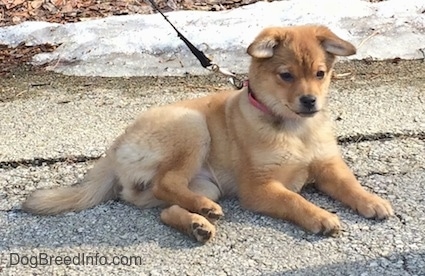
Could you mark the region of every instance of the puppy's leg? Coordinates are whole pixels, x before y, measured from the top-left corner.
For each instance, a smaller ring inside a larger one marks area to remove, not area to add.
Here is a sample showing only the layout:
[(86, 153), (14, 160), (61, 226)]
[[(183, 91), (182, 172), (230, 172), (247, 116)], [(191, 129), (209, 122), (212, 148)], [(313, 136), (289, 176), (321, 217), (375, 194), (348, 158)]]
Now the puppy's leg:
[(199, 242), (206, 242), (214, 237), (216, 230), (214, 225), (209, 222), (206, 218), (198, 214), (192, 213), (184, 209), (177, 205), (172, 205), (172, 206), (163, 210), (161, 214), (161, 219), (164, 223), (168, 225), (192, 236)]
[(189, 175), (183, 170), (173, 170), (165, 173), (165, 175), (158, 180), (154, 185), (153, 190), (155, 197), (164, 201), (172, 205), (177, 205), (191, 212), (201, 214), (209, 220), (214, 221), (223, 216), (222, 207), (204, 195), (199, 194), (199, 191), (193, 192), (189, 187)]
[[(184, 209), (177, 205), (172, 206), (163, 210), (161, 214), (161, 220), (166, 224), (192, 236), (197, 240), (201, 242), (205, 242), (213, 238), (215, 235), (216, 230), (213, 224), (220, 217), (211, 213), (204, 217), (198, 214), (192, 213)], [(190, 182), (189, 187), (192, 192), (205, 196), (211, 200), (215, 201), (218, 200), (221, 194), (220, 191), (215, 184), (206, 179), (197, 176)]]
[[(189, 183), (189, 189), (193, 192), (200, 195), (204, 196), (209, 199), (215, 202), (221, 197), (221, 192), (218, 188), (216, 184), (207, 179), (203, 176), (197, 176)], [(220, 212), (215, 212), (214, 209), (202, 214), (212, 223), (214, 223), (223, 216), (220, 206)]]
[(333, 236), (337, 234), (341, 228), (339, 220), (337, 216), (326, 211), (316, 206), (308, 201), (298, 194), (287, 189), (279, 181), (269, 181), (265, 183), (246, 182), (240, 186), (240, 195), (243, 206), (249, 209), (274, 217), (290, 221), (314, 233), (321, 233)]
[(370, 193), (363, 189), (355, 177), (341, 157), (337, 156), (329, 159), (314, 162), (311, 167), (311, 173), (316, 181), (316, 187), (320, 190), (326, 193), (332, 197), (346, 204), (367, 218), (374, 218), (383, 219), (393, 215), (393, 210), (389, 202), (376, 195)]
[(217, 219), (223, 215), (221, 207), (210, 199), (189, 189), (189, 182), (197, 176), (201, 171), (209, 150), (211, 139), (206, 121), (203, 115), (194, 111), (185, 111), (183, 120), (178, 121), (174, 120), (169, 132), (178, 131), (180, 135), (161, 137), (161, 142), (168, 145), (168, 150), (159, 166), (156, 174), (153, 180), (153, 193), (156, 198), (162, 200), (171, 205), (177, 205), (191, 212), (200, 214), (211, 220)]

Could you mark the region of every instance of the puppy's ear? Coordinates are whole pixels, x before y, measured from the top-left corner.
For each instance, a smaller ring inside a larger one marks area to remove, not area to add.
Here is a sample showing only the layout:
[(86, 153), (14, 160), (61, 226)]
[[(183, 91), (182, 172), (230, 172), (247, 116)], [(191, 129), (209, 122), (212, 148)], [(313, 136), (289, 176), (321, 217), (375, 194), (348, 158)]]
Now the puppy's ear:
[(329, 53), (339, 56), (347, 56), (354, 55), (356, 52), (356, 48), (350, 43), (340, 38), (332, 32), (326, 27), (322, 26), (319, 26), (317, 32), (317, 37), (318, 39), (321, 43), (324, 49)]
[(257, 58), (269, 58), (273, 56), (274, 47), (278, 45), (279, 41), (279, 37), (274, 33), (272, 31), (264, 30), (249, 46), (247, 49), (247, 53), (251, 56)]

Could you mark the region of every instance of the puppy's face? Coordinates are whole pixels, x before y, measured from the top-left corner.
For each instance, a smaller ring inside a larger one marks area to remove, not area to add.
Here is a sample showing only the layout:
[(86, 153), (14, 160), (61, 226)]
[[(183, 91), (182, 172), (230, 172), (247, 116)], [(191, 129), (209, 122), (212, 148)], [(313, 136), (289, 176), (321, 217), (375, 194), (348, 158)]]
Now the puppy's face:
[(355, 54), (356, 50), (354, 46), (338, 37), (327, 28), (323, 26), (298, 26), (300, 27), (276, 28), (268, 28), (262, 31), (252, 44), (248, 47), (247, 51), (252, 57), (249, 75), (251, 89), (257, 98), (276, 114), (286, 118), (312, 117), (323, 109), (326, 101), (329, 84), (331, 77), (331, 70), (336, 56), (346, 56)]

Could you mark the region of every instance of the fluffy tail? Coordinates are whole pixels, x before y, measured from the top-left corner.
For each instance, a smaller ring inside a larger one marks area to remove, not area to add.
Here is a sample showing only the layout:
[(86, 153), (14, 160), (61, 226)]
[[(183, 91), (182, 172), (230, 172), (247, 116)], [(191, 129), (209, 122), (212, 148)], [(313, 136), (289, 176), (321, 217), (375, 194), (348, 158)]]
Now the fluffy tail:
[(117, 181), (113, 171), (113, 167), (108, 157), (104, 157), (97, 162), (94, 167), (87, 174), (81, 184), (78, 185), (48, 190), (40, 190), (33, 192), (27, 200), (23, 204), (22, 210), (37, 214), (48, 215), (58, 214), (69, 211), (79, 211), (93, 207), (103, 202), (117, 197)]

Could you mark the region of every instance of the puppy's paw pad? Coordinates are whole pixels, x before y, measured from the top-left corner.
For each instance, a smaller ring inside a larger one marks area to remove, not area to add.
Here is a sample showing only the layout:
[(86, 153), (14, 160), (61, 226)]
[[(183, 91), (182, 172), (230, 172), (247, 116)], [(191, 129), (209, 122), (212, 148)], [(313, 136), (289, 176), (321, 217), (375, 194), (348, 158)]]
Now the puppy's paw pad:
[(213, 226), (211, 225), (201, 223), (197, 222), (193, 222), (191, 225), (191, 230), (192, 234), (195, 238), (198, 241), (204, 243), (208, 241), (213, 238), (215, 234), (215, 230)]
[(374, 196), (369, 197), (368, 199), (358, 203), (356, 208), (359, 213), (363, 216), (367, 218), (386, 219), (394, 215), (394, 212), (390, 203), (386, 200), (374, 195)]

